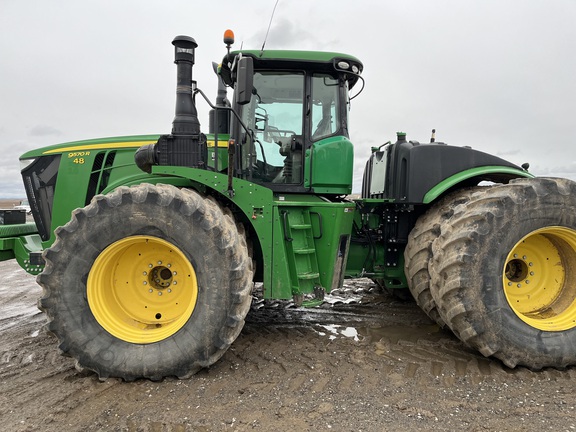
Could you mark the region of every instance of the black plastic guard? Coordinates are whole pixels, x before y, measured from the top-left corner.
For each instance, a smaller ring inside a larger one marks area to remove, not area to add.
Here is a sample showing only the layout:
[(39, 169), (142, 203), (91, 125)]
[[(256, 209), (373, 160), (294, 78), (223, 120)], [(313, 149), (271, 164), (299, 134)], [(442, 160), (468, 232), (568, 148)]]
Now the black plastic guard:
[[(397, 203), (416, 204), (422, 203), (427, 192), (444, 180), (456, 174), (470, 169), (489, 166), (499, 166), (516, 169), (523, 172), (522, 168), (503, 159), (468, 147), (461, 147), (451, 146), (441, 143), (430, 143), (422, 144), (415, 142), (402, 142), (389, 145), (380, 151), (373, 153), (367, 164), (364, 176), (363, 193), (363, 198), (371, 198), (390, 199)], [(511, 174), (493, 174), (488, 177), (471, 179), (471, 183), (476, 184), (483, 180), (506, 182), (518, 176)], [(385, 175), (379, 175), (374, 171), (385, 169)], [(375, 184), (373, 178), (377, 179), (385, 184)]]

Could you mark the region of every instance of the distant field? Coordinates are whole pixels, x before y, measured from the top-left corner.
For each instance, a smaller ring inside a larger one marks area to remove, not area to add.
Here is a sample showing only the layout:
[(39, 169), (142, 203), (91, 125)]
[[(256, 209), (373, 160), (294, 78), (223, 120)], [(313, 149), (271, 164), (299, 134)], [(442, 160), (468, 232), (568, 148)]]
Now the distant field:
[(0, 199), (0, 209), (10, 209), (14, 207), (14, 205), (15, 205), (19, 204), (21, 200), (19, 199)]

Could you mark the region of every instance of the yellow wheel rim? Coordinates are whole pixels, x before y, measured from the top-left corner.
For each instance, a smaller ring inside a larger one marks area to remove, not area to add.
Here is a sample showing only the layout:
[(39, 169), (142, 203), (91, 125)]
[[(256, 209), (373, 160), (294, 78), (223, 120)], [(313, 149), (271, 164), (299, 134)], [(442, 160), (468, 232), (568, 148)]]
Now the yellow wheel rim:
[(561, 227), (548, 227), (531, 232), (517, 243), (508, 255), (503, 273), (503, 286), (508, 303), (519, 318), (534, 328), (546, 331), (562, 331), (570, 329), (576, 326), (576, 230)]
[(196, 275), (193, 267), (182, 251), (169, 242), (155, 237), (145, 236), (131, 236), (111, 244), (96, 259), (87, 279), (87, 294), (89, 306), (95, 318), (102, 327), (112, 335), (126, 342), (148, 344), (168, 338), (181, 329), (193, 313), (196, 303), (198, 292)]

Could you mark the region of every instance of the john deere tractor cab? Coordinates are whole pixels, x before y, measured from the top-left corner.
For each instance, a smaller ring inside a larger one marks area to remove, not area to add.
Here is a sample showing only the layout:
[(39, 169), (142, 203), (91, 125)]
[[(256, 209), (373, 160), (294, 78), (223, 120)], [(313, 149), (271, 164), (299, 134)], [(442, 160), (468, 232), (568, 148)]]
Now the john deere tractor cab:
[[(406, 134), (373, 149), (365, 169), (361, 198), (351, 200), (354, 147), (348, 129), (351, 93), (356, 94), (364, 65), (353, 56), (330, 52), (229, 50), (234, 38), (228, 31), (223, 39), (229, 49), (221, 64), (214, 67), (219, 77), (217, 102), (212, 103), (192, 77), (196, 41), (181, 35), (173, 40), (177, 70), (176, 111), (170, 134), (105, 138), (65, 143), (31, 151), (21, 156), (23, 180), (36, 224), (0, 225), (0, 259), (16, 258), (27, 271), (37, 276), (44, 293), (38, 305), (48, 315), (48, 328), (58, 339), (62, 352), (75, 358), (79, 366), (96, 372), (102, 378), (113, 376), (128, 380), (169, 376), (187, 377), (217, 361), (240, 333), (251, 303), (253, 282), (262, 282), (264, 298), (292, 299), (296, 306), (314, 307), (347, 277), (367, 277), (395, 296), (412, 296), (437, 325), (450, 328), (466, 344), (513, 367), (520, 364), (535, 369), (576, 365), (576, 183), (563, 179), (534, 178), (526, 168), (480, 151), (436, 142), (407, 141)], [(212, 108), (208, 133), (203, 133), (195, 107), (203, 100)], [(228, 102), (226, 88), (233, 89), (232, 103)]]

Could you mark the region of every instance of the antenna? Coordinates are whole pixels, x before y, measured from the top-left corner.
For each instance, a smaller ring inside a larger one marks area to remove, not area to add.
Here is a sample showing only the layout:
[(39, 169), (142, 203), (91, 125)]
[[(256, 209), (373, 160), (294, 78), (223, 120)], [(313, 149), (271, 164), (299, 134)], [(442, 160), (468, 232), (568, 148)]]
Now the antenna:
[(276, 0), (276, 2), (271, 16), (269, 24), (264, 40), (263, 44), (261, 49), (260, 56), (262, 56), (267, 39), (270, 29), (271, 25), (274, 15), (276, 8), (279, 2), (279, 0)]

